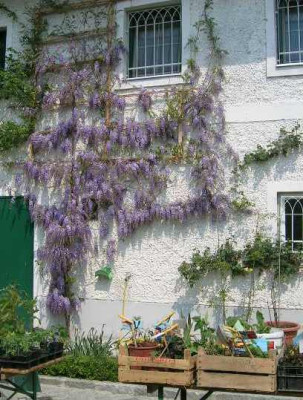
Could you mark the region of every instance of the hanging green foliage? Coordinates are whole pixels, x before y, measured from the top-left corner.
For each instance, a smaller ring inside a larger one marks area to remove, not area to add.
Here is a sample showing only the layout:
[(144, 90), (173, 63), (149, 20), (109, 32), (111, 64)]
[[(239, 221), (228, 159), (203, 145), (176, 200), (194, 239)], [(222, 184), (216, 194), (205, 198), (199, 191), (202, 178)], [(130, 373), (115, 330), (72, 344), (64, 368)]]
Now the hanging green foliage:
[(303, 132), (299, 130), (301, 125), (298, 124), (289, 131), (284, 128), (281, 129), (278, 139), (271, 142), (266, 146), (258, 145), (256, 150), (245, 154), (243, 161), (239, 163), (239, 168), (244, 169), (253, 163), (264, 162), (268, 161), (281, 155), (286, 156), (293, 151), (297, 149), (302, 145), (303, 141)]
[(239, 250), (235, 248), (235, 242), (229, 239), (215, 251), (212, 253), (208, 247), (202, 254), (196, 250), (193, 254), (190, 262), (183, 262), (179, 268), (180, 275), (188, 282), (191, 288), (197, 283), (202, 281), (209, 273), (214, 272), (225, 275), (229, 274), (233, 277), (244, 275), (256, 270), (260, 273), (267, 271), (272, 272), (274, 279), (280, 279), (285, 282), (298, 273), (303, 259), (303, 253), (299, 252), (293, 252), (290, 243), (277, 241), (258, 233), (252, 241), (247, 242), (243, 249)]

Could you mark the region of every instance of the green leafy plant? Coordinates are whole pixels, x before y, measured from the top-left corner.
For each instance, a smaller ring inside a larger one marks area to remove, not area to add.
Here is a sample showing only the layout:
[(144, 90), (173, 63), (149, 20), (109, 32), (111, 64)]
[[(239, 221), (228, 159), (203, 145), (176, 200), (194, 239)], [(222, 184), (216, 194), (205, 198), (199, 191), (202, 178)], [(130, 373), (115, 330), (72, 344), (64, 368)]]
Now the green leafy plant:
[(43, 374), (53, 376), (62, 376), (72, 378), (117, 382), (118, 380), (118, 363), (116, 358), (107, 356), (105, 357), (99, 357), (83, 355), (67, 355), (63, 361), (42, 371)]
[(216, 271), (226, 275), (226, 274), (230, 273), (234, 276), (242, 275), (246, 273), (245, 269), (241, 266), (241, 251), (235, 249), (233, 242), (229, 239), (213, 253), (212, 253), (208, 247), (202, 254), (197, 250), (192, 254), (191, 263), (183, 262), (179, 268), (180, 273), (187, 281), (192, 288), (199, 280), (206, 277), (210, 272), (214, 272)]
[(104, 325), (100, 334), (96, 329), (92, 328), (90, 330), (87, 334), (76, 331), (74, 339), (70, 343), (68, 350), (73, 356), (87, 356), (100, 357), (111, 356), (114, 344), (111, 336), (107, 339), (105, 339), (104, 334)]
[(21, 55), (11, 50), (10, 54), (6, 59), (6, 67), (4, 70), (0, 70), (0, 97), (1, 99), (14, 101), (15, 105), (25, 106), (30, 107), (35, 107), (36, 103), (36, 95), (37, 93), (30, 76), (27, 68), (22, 60)]
[(257, 311), (256, 314), (256, 318), (257, 322), (254, 326), (256, 332), (261, 334), (264, 333), (269, 333), (270, 331), (270, 327), (267, 325), (266, 325), (264, 316), (263, 315), (260, 311)]
[(0, 291), (0, 337), (13, 332), (16, 334), (24, 334), (28, 327), (28, 324), (32, 322), (38, 310), (36, 306), (36, 301), (29, 298), (26, 293), (20, 290), (14, 285), (10, 285)]
[(220, 355), (224, 354), (224, 350), (222, 346), (218, 343), (218, 339), (214, 329), (210, 327), (209, 323), (206, 317), (197, 316), (193, 318), (194, 323), (195, 321), (194, 330), (195, 332), (199, 332), (199, 337), (195, 336), (195, 339), (193, 344), (194, 350), (194, 354), (198, 352), (198, 347), (202, 347), (208, 355)]
[(238, 321), (239, 321), (244, 328), (246, 330), (250, 330), (252, 329), (252, 325), (249, 324), (243, 316), (229, 316), (226, 320), (226, 325), (232, 328), (233, 328)]
[(274, 140), (265, 147), (258, 145), (256, 150), (250, 153), (246, 153), (243, 160), (239, 165), (240, 169), (244, 169), (249, 165), (253, 163), (260, 162), (265, 162), (270, 160), (281, 155), (286, 156), (292, 151), (299, 148), (302, 144), (303, 140), (303, 132), (299, 131), (301, 125), (297, 124), (289, 131), (284, 128), (281, 129), (278, 139)]
[(52, 342), (63, 343), (66, 347), (70, 342), (66, 328), (65, 328), (61, 326), (57, 327), (51, 327), (50, 329), (46, 329), (36, 328), (26, 334), (30, 334), (34, 342), (38, 344), (39, 345), (43, 344), (47, 345)]
[(238, 211), (242, 211), (247, 210), (253, 207), (254, 207), (255, 203), (254, 203), (248, 199), (243, 191), (239, 191), (241, 192), (237, 192), (237, 197), (233, 199), (231, 205), (232, 203), (233, 208)]
[(0, 11), (4, 13), (15, 22), (19, 21), (18, 20), (18, 18), (15, 12), (11, 11), (6, 5), (1, 2), (0, 5)]
[(29, 120), (21, 124), (10, 121), (4, 122), (0, 122), (0, 151), (6, 151), (17, 148), (20, 145), (27, 141), (27, 140), (33, 131), (34, 127), (33, 121)]
[(283, 356), (279, 361), (279, 365), (285, 366), (289, 365), (290, 366), (303, 366), (303, 354), (300, 354), (299, 347), (300, 346), (291, 345), (287, 346), (284, 352)]
[(260, 273), (266, 270), (269, 270), (272, 264), (273, 260), (275, 256), (275, 250), (276, 252), (275, 244), (271, 238), (265, 237), (261, 234), (257, 233), (253, 241), (246, 244), (244, 248), (243, 255), (243, 261), (244, 265), (248, 268), (254, 269), (258, 269)]
[(265, 323), (265, 319), (263, 315), (260, 311), (256, 311), (256, 322), (257, 323), (253, 324), (248, 323), (244, 316), (231, 316), (227, 318), (226, 323), (229, 327), (233, 328), (238, 321), (240, 322), (243, 327), (246, 331), (253, 330), (257, 332), (258, 333), (269, 333), (270, 331), (270, 327)]

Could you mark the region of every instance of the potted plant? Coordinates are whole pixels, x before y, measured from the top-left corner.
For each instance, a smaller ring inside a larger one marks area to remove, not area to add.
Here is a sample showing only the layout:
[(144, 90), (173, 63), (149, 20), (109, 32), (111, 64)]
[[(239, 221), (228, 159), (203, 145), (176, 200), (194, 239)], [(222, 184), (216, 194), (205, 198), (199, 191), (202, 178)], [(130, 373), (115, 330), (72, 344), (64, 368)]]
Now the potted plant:
[(297, 274), (300, 268), (302, 260), (302, 252), (293, 252), (290, 244), (277, 241), (275, 244), (275, 256), (272, 263), (272, 280), (271, 295), (274, 318), (267, 322), (270, 327), (282, 329), (285, 335), (285, 342), (287, 345), (292, 344), (293, 339), (297, 334), (301, 326), (297, 323), (289, 321), (283, 321), (279, 319), (278, 308), (278, 303), (280, 295), (280, 285), (289, 282), (291, 278)]
[(148, 357), (159, 348), (159, 344), (150, 338), (152, 337), (142, 329), (142, 324), (141, 317), (134, 317), (132, 321), (131, 330), (131, 339), (128, 345), (128, 351), (130, 356), (143, 357)]
[[(171, 313), (156, 325), (155, 331), (151, 331), (146, 334), (141, 328), (140, 318), (136, 318), (132, 321), (128, 319), (127, 322), (132, 330), (132, 337), (127, 346), (121, 345), (118, 359), (119, 367), (119, 381), (125, 383), (164, 384), (184, 387), (191, 386), (195, 381), (196, 356), (192, 356), (191, 351), (191, 338), (190, 336), (191, 326), (186, 325), (182, 336), (177, 323), (171, 325), (170, 320), (174, 313)], [(126, 321), (124, 317), (122, 322)]]
[(298, 273), (302, 259), (302, 253), (298, 252), (293, 252), (290, 245), (286, 242), (274, 241), (270, 238), (268, 238), (259, 233), (257, 233), (253, 242), (246, 245), (244, 252), (244, 265), (253, 269), (258, 269), (260, 273), (267, 271), (270, 275), (271, 279), (271, 298), (273, 313), (273, 317), (266, 324), (270, 327), (276, 329), (282, 329), (284, 333), (286, 343), (291, 343), (293, 338), (295, 337), (300, 327), (297, 323), (288, 321), (281, 321), (279, 317), (279, 308), (280, 288), (281, 284), (289, 282), (290, 279)]

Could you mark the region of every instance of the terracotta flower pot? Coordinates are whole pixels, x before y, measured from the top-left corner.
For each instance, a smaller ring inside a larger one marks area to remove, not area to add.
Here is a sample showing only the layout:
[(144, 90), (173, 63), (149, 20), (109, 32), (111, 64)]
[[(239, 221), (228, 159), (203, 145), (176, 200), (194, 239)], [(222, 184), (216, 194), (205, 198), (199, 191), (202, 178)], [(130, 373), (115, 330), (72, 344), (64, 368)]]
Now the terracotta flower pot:
[(129, 356), (140, 357), (150, 357), (154, 351), (158, 349), (159, 345), (155, 343), (151, 342), (146, 342), (142, 343), (139, 343), (137, 347), (134, 345), (129, 345), (128, 348)]
[(300, 329), (300, 325), (296, 323), (287, 321), (279, 321), (277, 324), (274, 320), (273, 322), (267, 321), (266, 324), (271, 327), (280, 328), (284, 331), (286, 345), (288, 345), (292, 344), (293, 339), (297, 334), (298, 330)]
[[(139, 343), (137, 347), (134, 345), (130, 345), (128, 346), (128, 350), (129, 356), (138, 357), (150, 357), (154, 351), (156, 351), (159, 347), (159, 345), (155, 343), (151, 342), (146, 342), (142, 343)], [(135, 367), (131, 367), (131, 369), (136, 369), (141, 371), (142, 367), (137, 367), (133, 366)], [(153, 368), (145, 368), (143, 369), (153, 370)]]

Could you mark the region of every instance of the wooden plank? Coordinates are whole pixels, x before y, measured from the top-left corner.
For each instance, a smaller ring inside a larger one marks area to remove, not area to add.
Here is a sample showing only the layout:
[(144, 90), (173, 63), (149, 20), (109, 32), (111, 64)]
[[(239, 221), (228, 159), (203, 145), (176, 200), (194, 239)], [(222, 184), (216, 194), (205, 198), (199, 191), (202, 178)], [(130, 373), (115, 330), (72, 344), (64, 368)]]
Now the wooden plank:
[(25, 375), (38, 371), (47, 367), (58, 363), (62, 361), (65, 357), (62, 357), (58, 358), (36, 366), (29, 369), (23, 369), (5, 368), (1, 368), (0, 373), (6, 376), (6, 377), (10, 376), (14, 376)]
[(144, 367), (165, 368), (169, 368), (179, 370), (189, 370), (195, 367), (196, 360), (197, 359), (193, 357), (189, 359), (172, 359), (166, 358), (144, 357), (137, 357), (125, 356), (119, 355), (118, 360), (118, 366), (137, 366)]
[(277, 391), (276, 375), (260, 375), (238, 374), (215, 372), (198, 371), (197, 380), (197, 386), (203, 388), (231, 389), (236, 390), (247, 391), (268, 392), (272, 393)]
[(64, 13), (72, 11), (79, 10), (92, 7), (94, 8), (106, 5), (111, 1), (108, 0), (83, 0), (80, 2), (72, 2), (66, 5), (67, 6), (57, 7), (46, 7), (41, 9), (40, 11), (41, 15), (58, 14)]
[(103, 37), (107, 32), (106, 28), (100, 28), (95, 30), (73, 33), (69, 33), (61, 35), (51, 35), (44, 39), (42, 43), (42, 45), (47, 45), (61, 43), (66, 42), (71, 39), (75, 40), (73, 41), (78, 41), (82, 40), (91, 39), (98, 37)]
[(120, 367), (118, 375), (119, 377), (119, 381), (125, 383), (141, 383), (148, 384), (146, 383), (160, 384), (174, 386), (191, 386), (194, 382), (194, 371), (178, 372), (151, 371), (137, 370), (130, 370)]
[(244, 357), (221, 356), (211, 355), (206, 355), (203, 351), (199, 351), (197, 362), (197, 370), (218, 371), (224, 371), (244, 373), (267, 374), (276, 374), (277, 364), (277, 358), (271, 359), (254, 358)]
[(198, 358), (197, 366), (198, 370), (217, 371), (237, 372), (242, 373), (269, 374), (275, 374), (276, 370), (277, 364), (275, 360), (265, 359), (254, 359), (246, 357), (238, 357), (216, 356), (203, 356)]

